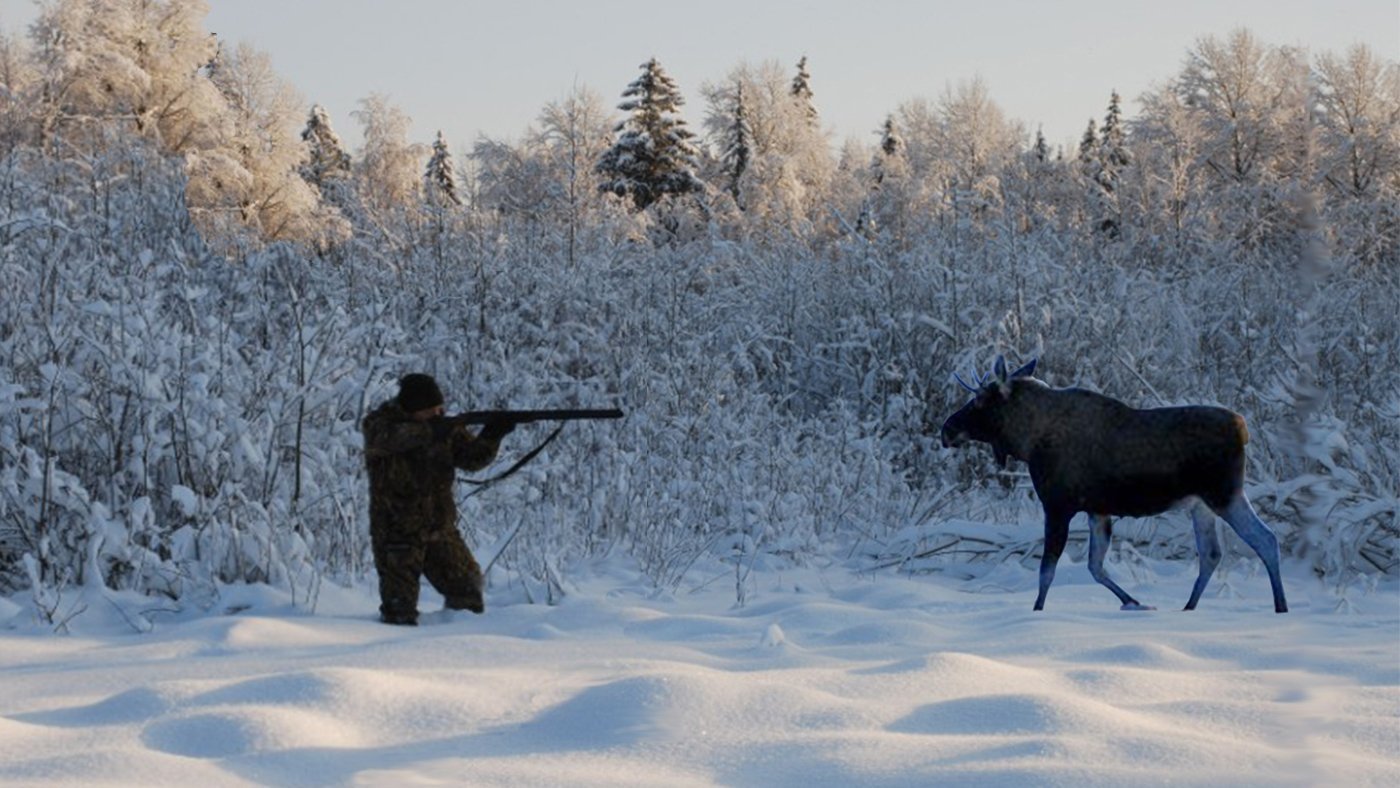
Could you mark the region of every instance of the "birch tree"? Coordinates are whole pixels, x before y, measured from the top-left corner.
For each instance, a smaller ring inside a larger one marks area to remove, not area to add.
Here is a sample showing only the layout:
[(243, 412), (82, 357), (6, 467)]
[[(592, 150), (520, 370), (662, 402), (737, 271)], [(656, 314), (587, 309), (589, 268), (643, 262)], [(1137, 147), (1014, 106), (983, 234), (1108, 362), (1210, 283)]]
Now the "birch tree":
[(371, 212), (382, 218), (417, 204), (421, 189), (420, 163), (423, 159), (423, 146), (408, 142), (409, 117), (391, 103), (385, 95), (375, 93), (360, 101), (360, 108), (351, 115), (361, 123), (364, 141), (356, 170), (356, 177), (362, 199)]

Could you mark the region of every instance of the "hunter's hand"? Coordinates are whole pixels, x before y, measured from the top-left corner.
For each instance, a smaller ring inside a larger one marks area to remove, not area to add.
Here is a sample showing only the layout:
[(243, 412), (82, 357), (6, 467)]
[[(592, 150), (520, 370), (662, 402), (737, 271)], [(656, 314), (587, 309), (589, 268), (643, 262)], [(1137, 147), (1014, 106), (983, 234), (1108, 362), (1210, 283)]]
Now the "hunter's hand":
[(488, 440), (499, 441), (514, 430), (516, 426), (514, 422), (506, 421), (494, 421), (485, 425), (480, 433), (479, 437)]

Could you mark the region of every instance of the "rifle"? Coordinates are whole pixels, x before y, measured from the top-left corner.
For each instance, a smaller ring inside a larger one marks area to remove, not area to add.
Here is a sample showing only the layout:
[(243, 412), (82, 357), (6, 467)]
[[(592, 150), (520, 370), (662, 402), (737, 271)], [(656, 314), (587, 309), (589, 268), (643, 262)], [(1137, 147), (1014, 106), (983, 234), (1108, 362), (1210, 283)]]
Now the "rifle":
[(535, 457), (557, 437), (564, 428), (564, 422), (576, 420), (620, 419), (624, 415), (621, 409), (613, 409), (497, 410), (470, 411), (444, 417), (444, 421), (454, 425), (468, 425), (517, 424), (541, 421), (556, 421), (561, 422), (544, 441), (531, 450), (504, 472), (485, 480), (464, 480), (479, 487), (473, 494), (513, 474)]
[(541, 421), (556, 421), (618, 419), (624, 416), (622, 409), (611, 409), (503, 410), (492, 410), (470, 411), (445, 417), (447, 422), (456, 425), (520, 424)]

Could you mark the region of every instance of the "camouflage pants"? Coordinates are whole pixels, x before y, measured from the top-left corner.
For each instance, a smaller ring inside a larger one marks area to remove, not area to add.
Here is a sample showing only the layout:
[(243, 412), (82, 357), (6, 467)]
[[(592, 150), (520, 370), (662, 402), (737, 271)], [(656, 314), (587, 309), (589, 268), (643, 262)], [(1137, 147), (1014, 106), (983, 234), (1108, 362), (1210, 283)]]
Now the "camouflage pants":
[(382, 614), (385, 619), (410, 622), (416, 620), (421, 577), (426, 577), (433, 588), (444, 596), (446, 608), (464, 609), (479, 613), (484, 610), (482, 571), (456, 529), (443, 529), (425, 534), (420, 538), (372, 535), (373, 554), (378, 572)]

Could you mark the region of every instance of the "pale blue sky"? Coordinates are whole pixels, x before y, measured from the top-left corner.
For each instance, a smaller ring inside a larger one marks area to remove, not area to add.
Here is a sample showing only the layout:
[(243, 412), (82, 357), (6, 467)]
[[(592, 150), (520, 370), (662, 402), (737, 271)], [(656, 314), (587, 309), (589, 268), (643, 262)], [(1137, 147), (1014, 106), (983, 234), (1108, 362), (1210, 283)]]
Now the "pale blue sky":
[[(1090, 117), (1101, 118), (1111, 89), (1120, 90), (1132, 115), (1139, 93), (1177, 73), (1188, 48), (1201, 35), (1221, 35), (1245, 25), (1266, 43), (1339, 51), (1359, 40), (1391, 60), (1400, 60), (1400, 0), (964, 0), (960, 2), (744, 0), (708, 0), (684, 3), (623, 0), (212, 0), (207, 27), (229, 42), (246, 41), (269, 53), (278, 72), (294, 84), (307, 101), (326, 105), (339, 132), (351, 143), (360, 135), (349, 113), (370, 92), (385, 93), (414, 119), (413, 138), (425, 143), (441, 128), (455, 149), (464, 150), (479, 133), (515, 139), (547, 101), (562, 96), (575, 82), (591, 87), (613, 105), (645, 59), (656, 55), (689, 101), (682, 114), (696, 127), (704, 114), (698, 88), (705, 81), (719, 81), (737, 62), (776, 59), (790, 74), (800, 56), (807, 54), (817, 106), (837, 141), (853, 135), (869, 140), (887, 112), (911, 97), (937, 98), (947, 84), (980, 75), (1006, 113), (1033, 128), (1041, 124), (1052, 144), (1073, 143)], [(0, 25), (15, 33), (34, 16), (32, 0), (0, 0)]]

